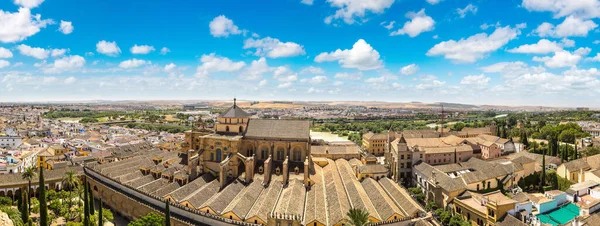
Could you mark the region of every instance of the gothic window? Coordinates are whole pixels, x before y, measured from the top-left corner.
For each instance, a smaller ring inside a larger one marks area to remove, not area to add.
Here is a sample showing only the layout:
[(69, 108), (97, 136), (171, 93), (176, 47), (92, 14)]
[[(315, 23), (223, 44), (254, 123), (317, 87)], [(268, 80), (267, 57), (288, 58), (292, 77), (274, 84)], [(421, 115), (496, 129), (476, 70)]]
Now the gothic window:
[(262, 147), (261, 152), (261, 158), (259, 159), (264, 159), (268, 158), (268, 151), (269, 153), (268, 147), (264, 146), (266, 147)]
[(277, 160), (282, 161), (283, 161), (285, 156), (284, 155), (284, 149), (283, 147), (279, 147), (277, 150)]
[(242, 133), (243, 132), (243, 128), (241, 125), (239, 128), (239, 133)]
[(293, 160), (296, 161), (302, 161), (302, 155), (301, 151), (299, 147), (294, 147), (293, 150)]

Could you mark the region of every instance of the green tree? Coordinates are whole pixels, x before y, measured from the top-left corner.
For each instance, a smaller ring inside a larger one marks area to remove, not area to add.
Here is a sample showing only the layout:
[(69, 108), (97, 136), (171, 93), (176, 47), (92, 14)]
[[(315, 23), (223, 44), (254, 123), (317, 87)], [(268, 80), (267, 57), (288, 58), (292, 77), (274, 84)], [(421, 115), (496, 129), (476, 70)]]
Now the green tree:
[(170, 214), (170, 204), (168, 198), (166, 202), (165, 213), (165, 226), (169, 226), (171, 225)]
[(99, 201), (99, 205), (98, 222), (98, 226), (102, 226), (104, 225), (103, 222), (103, 218), (104, 218), (102, 205), (103, 205), (101, 197), (100, 197)]
[(89, 199), (87, 192), (88, 192), (87, 185), (88, 187), (88, 183), (84, 181), (84, 186), (83, 190), (84, 194), (83, 196), (84, 204), (84, 226), (89, 226), (90, 221), (89, 212), (89, 206), (88, 197)]
[(87, 186), (89, 198), (88, 200), (89, 204), (89, 211), (90, 215), (91, 215), (95, 214), (95, 210), (94, 199), (93, 194), (91, 188), (91, 186), (88, 182)]
[(47, 226), (49, 225), (48, 212), (46, 196), (46, 192), (44, 176), (44, 171), (43, 167), (40, 167), (39, 176), (39, 206), (40, 213), (39, 224), (41, 226)]
[(542, 171), (540, 184), (539, 191), (542, 193), (544, 193), (545, 178), (546, 174), (545, 156), (545, 153), (543, 154), (542, 163)]
[(364, 226), (370, 223), (369, 218), (368, 220), (369, 214), (366, 210), (354, 208), (352, 208), (347, 212), (346, 216), (347, 216), (346, 220), (351, 224), (349, 225), (358, 226)]
[(164, 217), (160, 215), (153, 212), (150, 212), (150, 213), (142, 217), (135, 221), (129, 223), (128, 226), (163, 226), (164, 218)]
[(20, 206), (22, 219), (23, 222), (27, 222), (29, 218), (29, 210), (28, 199), (28, 195), (27, 191), (23, 191), (21, 195), (22, 199), (21, 204), (21, 208)]
[[(22, 175), (22, 179), (29, 181), (28, 182), (28, 194), (32, 194), (31, 189), (31, 181), (35, 176), (36, 178), (37, 174), (35, 170), (35, 168), (31, 167), (27, 167)], [(28, 205), (31, 206), (31, 201), (32, 200), (28, 199), (29, 201)]]
[(62, 179), (62, 184), (64, 189), (68, 191), (69, 191), (68, 199), (68, 208), (71, 209), (72, 205), (72, 191), (76, 190), (80, 183), (78, 178), (76, 172), (71, 170), (66, 172)]
[(448, 226), (470, 226), (472, 225), (468, 222), (462, 219), (461, 215), (457, 214), (455, 214), (455, 215), (451, 217), (449, 221)]
[(520, 139), (523, 144), (526, 147), (524, 148), (529, 148), (529, 144), (526, 131), (522, 131), (521, 134), (521, 135)]

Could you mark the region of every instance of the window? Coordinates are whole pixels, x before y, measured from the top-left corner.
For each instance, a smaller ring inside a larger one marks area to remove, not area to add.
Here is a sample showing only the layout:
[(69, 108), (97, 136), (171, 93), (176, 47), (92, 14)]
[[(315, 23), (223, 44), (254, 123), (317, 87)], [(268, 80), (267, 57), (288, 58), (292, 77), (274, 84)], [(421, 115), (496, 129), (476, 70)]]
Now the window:
[(490, 188), (492, 186), (490, 184), (492, 183), (489, 181), (487, 183), (487, 188)]
[(222, 160), (222, 153), (221, 149), (217, 148), (219, 149), (216, 149), (216, 160), (217, 162), (221, 162)]
[(400, 155), (400, 159), (404, 159), (404, 155)]
[(214, 153), (210, 153), (210, 160), (213, 161), (214, 161)]
[(478, 191), (480, 188), (479, 184), (477, 184), (477, 186), (476, 190)]
[(400, 168), (404, 168), (404, 163), (401, 163), (400, 166)]
[(229, 132), (229, 126), (226, 126), (226, 132)]
[(411, 163), (409, 163), (411, 162), (407, 163), (407, 168), (411, 168)]

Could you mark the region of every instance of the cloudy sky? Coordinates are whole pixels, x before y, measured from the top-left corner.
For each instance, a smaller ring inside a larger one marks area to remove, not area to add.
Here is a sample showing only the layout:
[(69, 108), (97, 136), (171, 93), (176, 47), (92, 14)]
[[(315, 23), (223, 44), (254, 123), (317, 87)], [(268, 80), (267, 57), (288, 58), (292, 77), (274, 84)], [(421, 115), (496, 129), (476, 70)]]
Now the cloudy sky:
[(264, 100), (326, 100), (455, 102), (477, 104), (489, 104), (600, 107), (600, 27), (600, 0), (272, 0), (165, 1), (79, 0), (5, 0), (0, 3), (0, 101), (200, 99), (231, 99), (234, 95), (241, 99)]

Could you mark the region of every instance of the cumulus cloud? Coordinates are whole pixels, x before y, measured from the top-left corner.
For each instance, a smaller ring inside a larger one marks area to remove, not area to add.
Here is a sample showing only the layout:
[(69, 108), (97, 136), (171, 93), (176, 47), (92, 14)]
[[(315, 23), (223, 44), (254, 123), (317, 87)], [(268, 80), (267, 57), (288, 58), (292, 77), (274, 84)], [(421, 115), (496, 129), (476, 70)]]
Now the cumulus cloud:
[[(397, 21), (390, 21), (389, 23), (385, 22), (385, 21), (379, 24), (381, 25), (388, 30), (391, 30), (394, 26), (396, 22)], [(385, 24), (387, 23), (387, 25)]]
[(67, 49), (53, 49), (51, 52), (51, 56), (53, 57), (57, 57), (65, 55), (67, 51)]
[(452, 60), (458, 63), (472, 63), (483, 58), (488, 54), (495, 51), (505, 45), (511, 40), (515, 39), (520, 33), (520, 29), (524, 25), (517, 25), (514, 29), (509, 26), (496, 28), (494, 32), (488, 36), (486, 33), (479, 33), (469, 37), (466, 39), (444, 41), (437, 44), (429, 50), (426, 55), (429, 56), (434, 56), (443, 55), (444, 58)]
[(244, 80), (258, 80), (262, 79), (263, 75), (263, 74), (271, 72), (275, 70), (275, 69), (269, 66), (268, 65), (266, 59), (262, 56), (260, 59), (252, 61), (249, 67), (245, 69), (243, 73), (240, 74), (240, 77)]
[(222, 15), (215, 17), (209, 24), (210, 33), (215, 37), (227, 37), (230, 35), (235, 35), (240, 34), (243, 32), (233, 23), (234, 22), (223, 15)]
[(544, 63), (544, 65), (550, 68), (554, 68), (571, 67), (577, 65), (582, 58), (582, 55), (588, 54), (590, 50), (584, 48), (580, 48), (573, 53), (563, 50), (555, 52), (553, 56), (537, 57), (537, 56), (532, 59), (533, 61), (542, 62)]
[(467, 85), (472, 85), (480, 87), (485, 86), (487, 86), (489, 82), (492, 79), (489, 77), (487, 77), (483, 74), (479, 75), (470, 75), (463, 77), (460, 83), (460, 84)]
[(76, 82), (77, 80), (75, 77), (71, 76), (69, 77), (67, 77), (64, 81), (65, 84), (72, 84)]
[(383, 63), (378, 52), (374, 49), (368, 43), (362, 39), (360, 39), (353, 45), (352, 49), (344, 49), (346, 50), (337, 49), (336, 51), (327, 53), (325, 52), (321, 53), (315, 57), (315, 62), (322, 62), (337, 61), (342, 67), (347, 68), (355, 68), (361, 70), (371, 70), (378, 69), (383, 67)]
[(133, 59), (122, 61), (119, 65), (120, 68), (126, 69), (130, 69), (139, 67), (151, 63), (148, 61), (142, 60), (134, 58)]
[(78, 55), (73, 55), (71, 56), (66, 56), (62, 58), (58, 59), (55, 60), (53, 64), (47, 65), (42, 66), (42, 71), (45, 73), (60, 73), (70, 71), (75, 71), (82, 68), (86, 62), (84, 58)]
[(318, 84), (322, 84), (327, 82), (328, 80), (329, 79), (325, 76), (319, 75), (320, 76), (315, 76), (311, 78), (303, 79), (300, 81), (304, 83)]
[(155, 50), (156, 49), (152, 46), (146, 45), (139, 45), (139, 46), (136, 44), (130, 48), (130, 52), (133, 54), (147, 54)]
[(0, 48), (0, 58), (11, 58), (13, 57), (13, 53), (8, 49), (1, 47)]
[(426, 0), (429, 4), (434, 5), (439, 3), (441, 1), (439, 0)]
[(177, 66), (173, 63), (171, 63), (166, 65), (165, 65), (164, 69), (166, 72), (170, 72), (174, 70), (176, 67)]
[(286, 83), (282, 83), (277, 86), (277, 88), (282, 89), (286, 88), (290, 88), (292, 86), (292, 82), (284, 82)]
[(0, 68), (4, 68), (10, 66), (10, 62), (6, 60), (0, 60)]
[(170, 52), (171, 52), (169, 48), (165, 47), (162, 47), (160, 51), (161, 55), (165, 55)]
[(14, 2), (15, 4), (25, 8), (34, 8), (38, 6), (45, 1), (43, 0), (14, 0)]
[(48, 24), (52, 24), (54, 21), (46, 19), (41, 19), (41, 15), (39, 14), (32, 15), (29, 8), (20, 8), (18, 12), (11, 13), (11, 12), (0, 10), (0, 22), (2, 29), (0, 29), (0, 41), (4, 43), (13, 43), (22, 41), (29, 37), (34, 35), (38, 33), (42, 29), (40, 28), (45, 28)]
[(591, 61), (600, 62), (600, 53), (596, 53), (598, 54), (594, 57), (588, 58), (585, 60)]
[(403, 27), (398, 30), (391, 33), (391, 36), (399, 35), (403, 35), (407, 34), (411, 37), (415, 37), (424, 32), (431, 31), (434, 29), (435, 21), (429, 16), (425, 15), (425, 9), (422, 9), (418, 12), (407, 12), (406, 17), (412, 20), (405, 22)]
[(198, 66), (196, 72), (196, 76), (200, 77), (204, 77), (216, 72), (233, 72), (238, 71), (243, 68), (246, 64), (241, 61), (237, 62), (233, 62), (233, 61), (225, 57), (218, 56), (214, 53), (207, 55), (202, 55), (200, 61), (202, 64)]
[(110, 42), (103, 40), (101, 41), (99, 41), (96, 45), (96, 51), (99, 53), (109, 56), (116, 56), (120, 54), (121, 52), (120, 48), (118, 47), (116, 42)]
[(322, 74), (326, 72), (322, 69), (323, 68), (318, 67), (311, 66), (303, 68), (300, 72), (300, 74)]
[(555, 18), (558, 18), (568, 16), (576, 16), (582, 18), (596, 18), (600, 17), (600, 3), (596, 0), (522, 0), (522, 7), (530, 11), (547, 12), (552, 12)]
[(410, 64), (410, 65), (405, 66), (401, 68), (400, 73), (403, 75), (412, 75), (416, 73), (419, 69), (418, 65), (414, 64)]
[(546, 39), (541, 39), (535, 44), (530, 44), (522, 45), (518, 47), (513, 49), (509, 49), (508, 52), (515, 53), (526, 53), (541, 54), (545, 54), (562, 50), (562, 49), (561, 45), (553, 41), (550, 41)]
[(336, 20), (343, 20), (347, 24), (352, 24), (356, 22), (356, 19), (362, 20), (368, 12), (373, 13), (380, 14), (382, 13), (393, 4), (395, 0), (371, 0), (367, 1), (361, 0), (328, 0), (325, 2), (330, 3), (331, 7), (338, 8), (334, 15), (331, 15), (325, 18), (325, 23), (329, 24)]
[(545, 68), (540, 66), (536, 67), (529, 67), (525, 62), (519, 61), (512, 62), (501, 62), (494, 64), (486, 66), (480, 68), (483, 72), (488, 73), (499, 73), (505, 78), (513, 78), (523, 74), (532, 73), (541, 73), (546, 71)]
[(74, 28), (72, 24), (72, 22), (68, 21), (63, 21), (61, 20), (60, 24), (59, 31), (66, 35), (67, 35), (73, 32)]
[(344, 72), (340, 73), (336, 73), (334, 76), (334, 78), (338, 79), (353, 80), (360, 80), (363, 76), (364, 75), (360, 72), (349, 73), (347, 72)]
[(431, 90), (431, 89), (440, 87), (445, 85), (446, 82), (435, 79), (431, 80), (423, 80), (422, 83), (416, 85), (415, 88), (419, 90)]
[(301, 2), (302, 4), (311, 5), (313, 4), (313, 0), (301, 0)]
[(469, 13), (476, 14), (478, 10), (479, 9), (475, 6), (471, 4), (469, 4), (464, 8), (456, 8), (457, 14), (459, 14), (460, 18), (464, 18)]
[(303, 46), (293, 42), (282, 42), (277, 39), (269, 37), (264, 37), (266, 38), (258, 39), (250, 38), (245, 40), (243, 48), (246, 49), (254, 48), (256, 50), (254, 54), (258, 56), (265, 56), (271, 58), (289, 57), (301, 55), (305, 55), (305, 51)]
[(36, 47), (31, 47), (27, 45), (21, 44), (22, 45), (18, 45), (17, 48), (19, 51), (21, 55), (29, 56), (38, 59), (42, 60), (48, 58), (50, 51), (42, 48)]
[(560, 24), (555, 27), (554, 25), (547, 22), (542, 23), (536, 28), (534, 32), (541, 37), (586, 37), (590, 31), (591, 31), (599, 26), (591, 20), (585, 20), (573, 16), (569, 16)]

